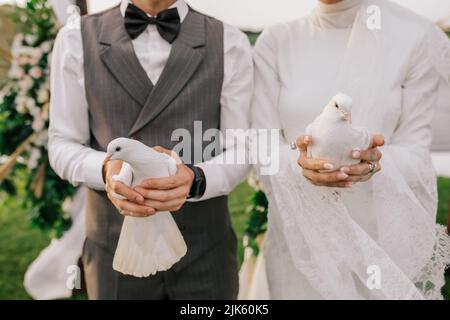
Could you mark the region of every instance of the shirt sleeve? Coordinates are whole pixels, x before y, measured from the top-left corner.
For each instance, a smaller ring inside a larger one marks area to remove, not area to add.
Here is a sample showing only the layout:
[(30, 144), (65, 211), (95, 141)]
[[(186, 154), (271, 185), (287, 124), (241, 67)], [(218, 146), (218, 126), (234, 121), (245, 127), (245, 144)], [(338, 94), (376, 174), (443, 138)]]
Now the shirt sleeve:
[(102, 175), (102, 165), (106, 154), (89, 148), (90, 136), (88, 108), (84, 85), (83, 51), (80, 27), (71, 25), (62, 28), (57, 37), (52, 55), (51, 78), (51, 97), (49, 137), (49, 157), (51, 166), (59, 176), (76, 186), (84, 184), (93, 189), (104, 190), (104, 185)]
[[(248, 39), (246, 35), (236, 28), (224, 23), (224, 79), (221, 97), (221, 131), (224, 137), (228, 137), (229, 129), (240, 129), (244, 131), (250, 129), (250, 102), (252, 97), (253, 87), (253, 73), (252, 50)], [(240, 139), (232, 139), (234, 143), (225, 143), (225, 151), (218, 156), (206, 162), (196, 165), (203, 170), (206, 178), (206, 189), (204, 195), (200, 198), (189, 201), (200, 201), (228, 194), (246, 177), (250, 169), (250, 164), (246, 161), (240, 162), (228, 161), (228, 159), (235, 159), (246, 150), (245, 142)]]
[(410, 66), (402, 85), (402, 106), (401, 115), (389, 145), (380, 149), (384, 155), (381, 161), (381, 166), (388, 159), (395, 159), (396, 164), (399, 171), (411, 187), (421, 190), (421, 186), (426, 184), (423, 180), (433, 180), (427, 176), (424, 178), (423, 173), (428, 172), (432, 165), (430, 155), (430, 149), (432, 138), (431, 124), (437, 103), (438, 93), (438, 88), (441, 77), (430, 54), (434, 49), (429, 47), (434, 42), (429, 39), (434, 37), (434, 33), (428, 33), (423, 40), (419, 42), (410, 59)]
[[(254, 73), (254, 92), (251, 109), (251, 113), (252, 127), (256, 130), (258, 138), (258, 145), (262, 147), (262, 134), (272, 136), (276, 131), (279, 137), (277, 146), (270, 139), (266, 139), (268, 143), (265, 150), (259, 150), (260, 155), (259, 158), (263, 157), (264, 153), (270, 156), (271, 163), (269, 172), (273, 174), (277, 172), (280, 166), (289, 166), (297, 161), (299, 154), (298, 152), (291, 150), (290, 146), (283, 134), (282, 125), (279, 114), (279, 99), (282, 83), (279, 76), (278, 67), (278, 58), (276, 38), (271, 28), (267, 28), (259, 37), (255, 47), (253, 56), (255, 72)], [(262, 171), (264, 167), (259, 160), (256, 166), (261, 176), (267, 175)], [(276, 146), (278, 150), (274, 149)]]

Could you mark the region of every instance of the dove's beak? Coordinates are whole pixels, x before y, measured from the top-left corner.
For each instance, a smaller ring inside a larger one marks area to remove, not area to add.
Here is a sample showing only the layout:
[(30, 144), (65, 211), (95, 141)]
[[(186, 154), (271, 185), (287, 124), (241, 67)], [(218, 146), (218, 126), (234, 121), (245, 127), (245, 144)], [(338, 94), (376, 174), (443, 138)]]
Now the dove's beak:
[(342, 111), (341, 110), (342, 118), (342, 119), (350, 123), (352, 123), (352, 119), (351, 114), (350, 112)]

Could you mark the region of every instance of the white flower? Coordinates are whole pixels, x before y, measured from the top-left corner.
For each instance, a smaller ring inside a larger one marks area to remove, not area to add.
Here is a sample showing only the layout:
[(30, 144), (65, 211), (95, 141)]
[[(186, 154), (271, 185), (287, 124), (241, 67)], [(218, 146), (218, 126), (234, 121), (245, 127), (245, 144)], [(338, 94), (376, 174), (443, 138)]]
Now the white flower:
[(47, 102), (42, 108), (41, 116), (44, 121), (45, 119), (45, 121), (49, 120), (49, 103)]
[(28, 97), (23, 95), (19, 95), (15, 98), (16, 110), (17, 112), (21, 114), (23, 114), (27, 113), (27, 107), (26, 105)]
[(257, 206), (255, 207), (256, 211), (257, 211), (261, 213), (264, 213), (266, 209), (264, 207), (260, 206)]
[(32, 65), (37, 65), (41, 59), (43, 54), (43, 51), (39, 48), (34, 48), (32, 51), (32, 53), (30, 63)]
[(17, 51), (19, 47), (21, 47), (23, 43), (24, 35), (22, 34), (17, 34), (14, 38), (11, 48), (11, 53), (12, 51), (13, 56), (15, 56)]
[(50, 96), (49, 93), (48, 89), (43, 86), (41, 86), (37, 93), (37, 102), (41, 104), (48, 102)]
[(13, 63), (8, 73), (8, 77), (12, 79), (19, 79), (23, 77), (25, 73), (23, 69), (24, 68), (19, 67), (19, 65), (15, 63)]
[(34, 119), (32, 126), (33, 131), (37, 132), (41, 132), (44, 129), (45, 123), (41, 116), (36, 116)]
[(32, 88), (33, 84), (33, 80), (30, 76), (26, 75), (19, 81), (19, 87), (22, 91), (26, 92)]
[(34, 117), (38, 116), (40, 113), (40, 108), (36, 106), (36, 101), (32, 98), (28, 97), (30, 98), (27, 98), (25, 103), (26, 107), (31, 115)]
[(16, 111), (21, 114), (25, 114), (27, 113), (27, 109), (25, 105), (23, 104), (17, 104), (16, 107)]
[(29, 71), (29, 75), (35, 79), (38, 79), (42, 77), (43, 73), (41, 68), (36, 66), (34, 67), (32, 67)]
[(39, 149), (35, 148), (33, 148), (30, 154), (30, 156), (27, 165), (28, 169), (30, 169), (30, 170), (34, 169), (38, 166), (39, 160), (41, 156), (41, 152)]
[(256, 191), (264, 191), (264, 187), (263, 183), (259, 180), (259, 178), (254, 170), (252, 170), (248, 179), (248, 184)]
[(40, 147), (42, 146), (46, 146), (48, 141), (48, 130), (44, 130), (42, 131), (36, 135), (36, 139), (35, 137), (34, 142), (35, 145)]
[(62, 207), (63, 211), (67, 213), (68, 211), (69, 213), (73, 205), (73, 202), (71, 198), (69, 197), (65, 199), (62, 205)]
[(25, 105), (28, 98), (26, 95), (18, 95), (17, 97), (16, 95), (15, 102), (17, 104), (21, 104)]
[(45, 53), (49, 53), (50, 52), (52, 48), (52, 44), (51, 41), (47, 41), (43, 42), (40, 46), (41, 50)]
[(23, 66), (30, 63), (30, 58), (29, 56), (20, 54), (17, 58), (17, 62), (19, 66)]
[(27, 34), (29, 35), (25, 35), (25, 41), (28, 45), (33, 46), (37, 40), (37, 37), (35, 35)]

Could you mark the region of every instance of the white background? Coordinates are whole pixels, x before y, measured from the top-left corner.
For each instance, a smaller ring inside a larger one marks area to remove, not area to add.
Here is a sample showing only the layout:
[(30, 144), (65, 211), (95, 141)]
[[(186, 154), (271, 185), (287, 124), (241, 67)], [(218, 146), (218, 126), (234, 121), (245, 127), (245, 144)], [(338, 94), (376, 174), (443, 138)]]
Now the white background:
[[(213, 0), (186, 0), (196, 9), (216, 17), (224, 21), (242, 28), (250, 30), (259, 30), (268, 25), (283, 21), (294, 19), (300, 16), (305, 15), (313, 8), (317, 0)], [(393, 0), (436, 22), (441, 20), (450, 21), (450, 0)], [(117, 4), (121, 0), (89, 0), (89, 4), (91, 11), (99, 11)], [(13, 2), (12, 0), (0, 0), (0, 3)], [(18, 0), (19, 3), (24, 0)]]

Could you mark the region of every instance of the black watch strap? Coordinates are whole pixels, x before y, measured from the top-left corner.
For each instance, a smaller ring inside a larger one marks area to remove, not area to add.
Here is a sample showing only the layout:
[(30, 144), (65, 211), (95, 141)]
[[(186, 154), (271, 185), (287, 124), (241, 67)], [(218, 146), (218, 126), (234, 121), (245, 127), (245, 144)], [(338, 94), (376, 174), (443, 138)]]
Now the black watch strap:
[(206, 178), (204, 173), (202, 169), (193, 165), (185, 165), (189, 168), (194, 172), (194, 180), (188, 197), (189, 199), (194, 198), (199, 198), (203, 196), (206, 190)]

